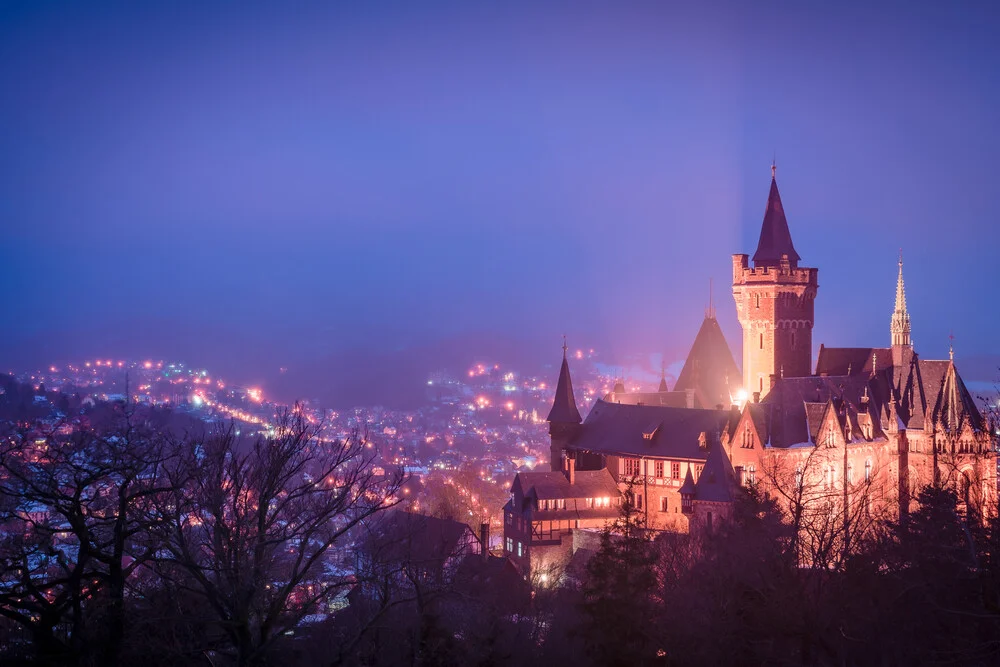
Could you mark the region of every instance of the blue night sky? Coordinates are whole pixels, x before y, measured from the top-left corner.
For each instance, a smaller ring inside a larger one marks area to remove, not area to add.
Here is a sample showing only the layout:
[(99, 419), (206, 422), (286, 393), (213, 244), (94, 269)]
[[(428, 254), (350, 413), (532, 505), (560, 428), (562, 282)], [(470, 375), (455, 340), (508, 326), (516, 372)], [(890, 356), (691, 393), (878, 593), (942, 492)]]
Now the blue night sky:
[(0, 366), (15, 367), (32, 355), (192, 355), (197, 349), (248, 355), (243, 364), (301, 360), (361, 345), (396, 349), (478, 332), (534, 341), (558, 354), (560, 335), (605, 346), (608, 358), (650, 352), (683, 355), (699, 327), (713, 277), (719, 318), (737, 355), (739, 330), (729, 289), (732, 253), (754, 251), (768, 191), (772, 155), (790, 228), (803, 265), (820, 267), (815, 345), (888, 345), (898, 248), (902, 247), (915, 346), (925, 357), (945, 358), (951, 330), (959, 358), (998, 353), (994, 288), (1000, 204), (995, 165), (1000, 151), (1000, 16), (995, 3), (867, 3), (766, 2), (700, 3), (226, 3), (43, 3), (0, 4), (0, 282), (3, 286)]

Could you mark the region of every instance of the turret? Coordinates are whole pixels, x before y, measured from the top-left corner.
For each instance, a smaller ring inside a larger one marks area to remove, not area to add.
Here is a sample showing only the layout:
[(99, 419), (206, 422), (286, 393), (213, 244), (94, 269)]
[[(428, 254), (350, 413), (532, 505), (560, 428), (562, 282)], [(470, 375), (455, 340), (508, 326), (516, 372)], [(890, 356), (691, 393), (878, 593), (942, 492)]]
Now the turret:
[(550, 470), (559, 472), (562, 468), (563, 454), (566, 446), (579, 429), (582, 419), (575, 401), (567, 358), (567, 346), (564, 337), (563, 357), (553, 405), (547, 418), (551, 440), (550, 451)]

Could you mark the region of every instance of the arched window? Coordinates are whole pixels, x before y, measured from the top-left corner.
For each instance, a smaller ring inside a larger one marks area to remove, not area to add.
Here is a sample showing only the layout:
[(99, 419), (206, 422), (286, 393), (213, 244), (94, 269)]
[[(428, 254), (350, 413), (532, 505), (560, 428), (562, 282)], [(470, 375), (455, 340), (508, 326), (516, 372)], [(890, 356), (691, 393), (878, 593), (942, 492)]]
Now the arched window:
[(746, 469), (746, 473), (747, 485), (751, 487), (755, 485), (756, 480), (755, 473), (755, 464), (749, 464)]
[(796, 334), (794, 330), (791, 332), (791, 336), (790, 340), (791, 344), (791, 349), (795, 350), (796, 346)]
[(755, 306), (756, 308), (760, 308), (760, 295), (756, 293), (755, 298)]
[(871, 459), (867, 459), (865, 463), (865, 482), (870, 482), (871, 478), (872, 464)]
[(759, 339), (759, 346), (762, 351), (764, 348), (763, 333), (761, 333)]
[(798, 464), (796, 468), (795, 475), (795, 483), (798, 488), (801, 489), (803, 485), (803, 472), (801, 464)]
[(847, 482), (852, 485), (854, 481), (853, 476), (853, 463), (849, 462), (847, 466)]

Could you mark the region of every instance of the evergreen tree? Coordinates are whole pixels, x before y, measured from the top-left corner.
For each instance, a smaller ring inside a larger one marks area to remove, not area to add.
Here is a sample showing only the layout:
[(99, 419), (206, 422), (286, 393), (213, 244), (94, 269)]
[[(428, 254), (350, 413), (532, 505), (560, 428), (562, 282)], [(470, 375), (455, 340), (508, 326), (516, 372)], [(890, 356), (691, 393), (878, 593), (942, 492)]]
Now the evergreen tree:
[(651, 540), (633, 500), (630, 488), (626, 493), (619, 518), (607, 526), (601, 536), (600, 548), (588, 563), (586, 580), (583, 585), (583, 618), (581, 634), (594, 663), (604, 665), (639, 665), (655, 663), (662, 654), (657, 647), (653, 630), (656, 607), (653, 596), (656, 589), (655, 554)]

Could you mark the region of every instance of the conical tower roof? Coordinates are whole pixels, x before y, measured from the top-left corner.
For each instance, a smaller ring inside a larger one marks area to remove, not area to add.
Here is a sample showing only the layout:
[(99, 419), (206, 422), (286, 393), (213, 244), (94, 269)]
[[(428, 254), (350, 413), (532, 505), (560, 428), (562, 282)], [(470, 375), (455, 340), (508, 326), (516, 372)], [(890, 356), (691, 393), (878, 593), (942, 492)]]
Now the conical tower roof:
[(554, 402), (547, 419), (549, 423), (566, 423), (579, 424), (582, 419), (576, 404), (572, 386), (566, 351), (567, 347), (564, 341), (562, 363), (558, 380)]
[(791, 267), (796, 267), (800, 258), (794, 247), (776, 183), (775, 168), (772, 164), (772, 179), (766, 208), (758, 244), (753, 260), (755, 266), (778, 266), (783, 255), (787, 255)]
[(694, 495), (696, 487), (691, 470), (691, 466), (689, 464), (686, 474), (685, 479), (678, 492), (683, 495)]
[(733, 500), (733, 490), (735, 483), (735, 473), (730, 460), (721, 443), (715, 443), (710, 451), (703, 469), (696, 485), (696, 493), (695, 498), (702, 501), (719, 502), (729, 502)]
[(674, 387), (674, 391), (682, 391), (693, 390), (701, 408), (713, 408), (718, 405), (728, 406), (731, 402), (730, 392), (735, 390), (742, 385), (742, 375), (734, 359), (720, 326), (715, 318), (709, 315), (705, 317)]

